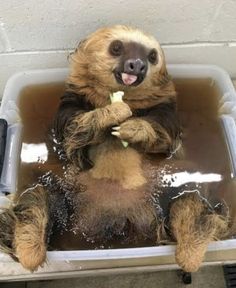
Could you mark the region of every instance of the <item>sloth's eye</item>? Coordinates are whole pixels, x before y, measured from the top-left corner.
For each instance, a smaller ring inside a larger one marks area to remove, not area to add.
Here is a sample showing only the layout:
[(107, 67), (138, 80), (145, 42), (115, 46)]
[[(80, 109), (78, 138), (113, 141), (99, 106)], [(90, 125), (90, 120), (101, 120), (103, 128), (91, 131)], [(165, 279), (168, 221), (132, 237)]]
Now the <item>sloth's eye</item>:
[(149, 62), (153, 64), (157, 64), (158, 60), (158, 55), (156, 49), (152, 49), (149, 54), (148, 57)]
[(109, 47), (109, 51), (112, 56), (120, 56), (122, 54), (123, 50), (123, 45), (122, 41), (118, 40), (116, 40), (112, 42)]

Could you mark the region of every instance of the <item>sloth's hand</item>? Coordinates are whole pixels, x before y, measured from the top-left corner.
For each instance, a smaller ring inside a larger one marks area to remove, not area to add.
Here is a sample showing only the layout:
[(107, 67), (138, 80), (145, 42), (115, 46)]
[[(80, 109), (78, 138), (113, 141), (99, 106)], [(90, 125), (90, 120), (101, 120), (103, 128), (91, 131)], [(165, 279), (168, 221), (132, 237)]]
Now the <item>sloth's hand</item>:
[(157, 137), (156, 133), (152, 127), (150, 123), (149, 123), (145, 120), (137, 118), (133, 118), (135, 119), (130, 119), (122, 123), (119, 127), (115, 127), (113, 128), (114, 132), (111, 133), (115, 136), (116, 136), (122, 140), (126, 141), (130, 143), (141, 143), (146, 145), (150, 145), (154, 144), (157, 139)]
[(126, 120), (128, 118), (132, 116), (132, 112), (130, 108), (126, 103), (122, 102), (115, 102), (103, 108), (107, 110), (108, 118), (108, 119), (110, 126), (119, 124)]

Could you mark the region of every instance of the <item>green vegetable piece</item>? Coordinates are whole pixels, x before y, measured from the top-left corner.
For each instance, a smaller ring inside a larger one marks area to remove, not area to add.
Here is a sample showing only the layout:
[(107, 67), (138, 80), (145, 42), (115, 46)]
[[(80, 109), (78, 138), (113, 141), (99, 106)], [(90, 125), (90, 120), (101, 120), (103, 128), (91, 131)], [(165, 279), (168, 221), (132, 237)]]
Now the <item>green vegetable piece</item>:
[[(123, 91), (118, 91), (116, 92), (115, 92), (111, 94), (110, 95), (111, 103), (119, 102), (123, 102), (122, 97), (123, 99), (124, 93)], [(128, 147), (129, 143), (125, 141), (121, 140), (122, 143), (125, 148)]]

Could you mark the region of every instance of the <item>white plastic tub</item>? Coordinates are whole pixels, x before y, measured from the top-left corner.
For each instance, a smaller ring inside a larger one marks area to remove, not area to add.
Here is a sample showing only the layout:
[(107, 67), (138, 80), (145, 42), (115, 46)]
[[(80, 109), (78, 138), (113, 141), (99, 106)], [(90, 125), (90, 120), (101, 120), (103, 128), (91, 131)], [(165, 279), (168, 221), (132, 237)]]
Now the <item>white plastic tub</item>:
[[(143, 266), (153, 267), (157, 265), (161, 267), (176, 267), (174, 254), (175, 250), (175, 246), (161, 246), (155, 247), (121, 249), (70, 251), (56, 251), (47, 253), (49, 267), (36, 273), (41, 273), (50, 270), (55, 273), (57, 268), (49, 268), (52, 267), (59, 267), (55, 263), (64, 263), (60, 269), (61, 272), (76, 270), (120, 268)], [(19, 159), (19, 152), (21, 148), (20, 139), (21, 124), (17, 112), (20, 91), (26, 86), (34, 84), (44, 84), (54, 82), (62, 82), (66, 77), (69, 69), (48, 69), (44, 70), (29, 71), (17, 74), (10, 78), (6, 86), (0, 111), (0, 117), (6, 119), (9, 123), (9, 132), (7, 140), (7, 145), (12, 148), (6, 151), (5, 161), (2, 175), (1, 184), (8, 188), (10, 192), (15, 192), (17, 170)], [(232, 170), (233, 175), (236, 175), (236, 127), (235, 123), (236, 117), (236, 95), (235, 90), (228, 74), (223, 70), (215, 66), (201, 65), (168, 65), (168, 70), (173, 78), (211, 78), (217, 82), (222, 96), (220, 100), (221, 108), (221, 117), (231, 158)], [(211, 243), (208, 248), (205, 259), (207, 263), (231, 262), (236, 261), (236, 240), (225, 240)], [(0, 254), (0, 263), (13, 262), (10, 258), (4, 254)], [(0, 276), (1, 274), (1, 265), (0, 267)]]

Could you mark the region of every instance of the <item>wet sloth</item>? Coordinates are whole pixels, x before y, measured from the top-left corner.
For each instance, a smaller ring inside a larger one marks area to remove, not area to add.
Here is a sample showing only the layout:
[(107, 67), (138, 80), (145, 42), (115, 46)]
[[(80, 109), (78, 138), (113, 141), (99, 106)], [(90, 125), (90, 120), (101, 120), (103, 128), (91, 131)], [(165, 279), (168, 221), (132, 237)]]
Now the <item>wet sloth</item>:
[[(174, 86), (167, 72), (163, 52), (158, 43), (154, 38), (139, 31), (125, 26), (116, 26), (98, 30), (82, 42), (71, 56), (70, 72), (66, 84), (66, 91), (61, 100), (55, 120), (54, 130), (57, 140), (61, 143), (70, 164), (63, 180), (53, 176), (25, 192), (15, 200), (12, 208), (1, 214), (0, 227), (5, 227), (0, 232), (2, 249), (17, 258), (25, 268), (32, 270), (43, 264), (46, 258), (47, 242), (51, 227), (57, 225), (59, 230), (70, 229), (77, 235), (84, 235), (93, 241), (107, 241), (124, 234), (124, 240), (133, 243), (147, 238), (155, 243), (162, 240), (163, 220), (157, 194), (157, 182), (153, 160), (157, 154), (170, 154), (180, 146), (180, 128), (176, 110), (176, 94)], [(224, 225), (219, 216), (209, 210), (199, 197), (193, 195), (180, 198), (171, 205), (169, 212), (169, 240), (177, 241), (176, 260), (186, 271), (192, 271), (198, 268), (202, 260), (208, 243), (220, 235)], [(119, 91), (124, 91), (123, 102), (111, 103), (110, 94)], [(70, 228), (58, 225), (60, 217), (70, 220)], [(68, 209), (57, 213), (60, 208), (57, 204), (66, 200)], [(121, 140), (129, 143), (125, 149)]]

